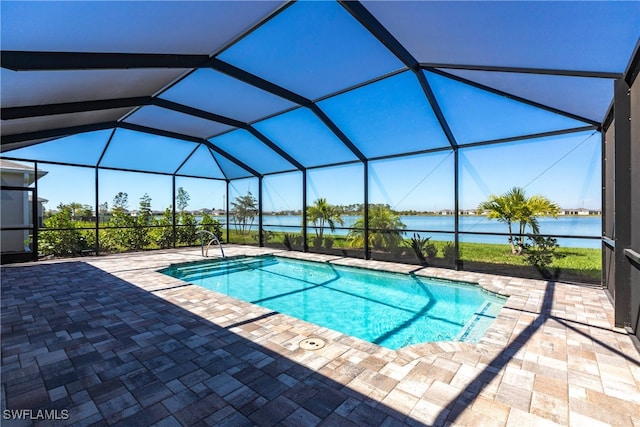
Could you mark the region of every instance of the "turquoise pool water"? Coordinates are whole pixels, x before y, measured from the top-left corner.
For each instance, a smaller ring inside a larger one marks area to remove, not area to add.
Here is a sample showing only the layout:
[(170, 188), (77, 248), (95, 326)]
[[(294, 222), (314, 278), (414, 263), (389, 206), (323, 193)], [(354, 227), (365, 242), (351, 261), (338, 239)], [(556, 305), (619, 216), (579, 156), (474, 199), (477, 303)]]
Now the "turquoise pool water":
[(504, 303), (504, 298), (488, 294), (477, 286), (410, 275), (393, 273), (271, 256), (229, 258), (171, 266), (161, 272), (187, 282), (255, 304), (392, 349), (397, 349), (422, 342), (449, 341), (476, 342), (482, 337)]

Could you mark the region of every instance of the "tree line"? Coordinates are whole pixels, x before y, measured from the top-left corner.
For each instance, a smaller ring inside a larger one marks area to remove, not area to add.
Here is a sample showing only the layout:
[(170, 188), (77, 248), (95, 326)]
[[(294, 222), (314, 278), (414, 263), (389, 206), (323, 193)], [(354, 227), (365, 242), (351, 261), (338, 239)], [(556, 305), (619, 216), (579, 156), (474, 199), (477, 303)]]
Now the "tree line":
[[(100, 226), (98, 233), (101, 252), (112, 252), (153, 248), (169, 248), (175, 245), (193, 245), (198, 241), (197, 228), (211, 231), (222, 241), (222, 223), (204, 211), (199, 223), (193, 213), (186, 211), (190, 200), (189, 194), (181, 186), (176, 193), (176, 206), (175, 231), (172, 205), (159, 216), (153, 216), (151, 209), (151, 198), (145, 193), (140, 199), (135, 214), (129, 211), (128, 193), (122, 192), (116, 193), (110, 210), (106, 202), (99, 206), (99, 212), (104, 216), (109, 213), (109, 220)], [(353, 247), (362, 247), (366, 244), (373, 250), (397, 253), (404, 248), (411, 248), (422, 263), (435, 256), (437, 250), (429, 237), (423, 238), (417, 233), (410, 239), (404, 239), (406, 225), (400, 219), (401, 213), (393, 210), (388, 204), (370, 204), (368, 211), (368, 237), (365, 243), (363, 204), (332, 205), (324, 198), (318, 198), (307, 209), (307, 224), (315, 230), (310, 242), (315, 249), (323, 247), (329, 249), (333, 246), (334, 238), (324, 234), (326, 228), (332, 231), (343, 224), (342, 215), (361, 214), (347, 235), (347, 243)], [(557, 216), (560, 210), (558, 205), (541, 195), (527, 197), (523, 188), (514, 187), (503, 195), (492, 195), (478, 206), (477, 211), (506, 224), (512, 254), (517, 255), (525, 254), (532, 264), (546, 266), (556, 257), (555, 250), (558, 246), (555, 239), (541, 237), (537, 217), (545, 215)], [(96, 247), (95, 223), (81, 220), (91, 208), (75, 203), (58, 205), (58, 212), (44, 220), (45, 228), (39, 236), (39, 249), (42, 255), (73, 256)], [(259, 212), (257, 200), (249, 190), (246, 195), (237, 196), (231, 204), (232, 221), (237, 234), (245, 238), (250, 235)], [(283, 244), (289, 248), (302, 245), (301, 236), (285, 233)], [(443, 250), (444, 258), (460, 258), (450, 243)], [(271, 231), (264, 231), (262, 243), (266, 243), (272, 236)]]
[[(198, 227), (212, 232), (222, 239), (222, 226), (220, 222), (207, 213), (203, 213), (199, 223), (194, 214), (185, 210), (189, 204), (190, 196), (181, 186), (176, 195), (176, 227), (174, 235), (173, 207), (169, 206), (159, 217), (154, 216), (151, 209), (152, 198), (146, 193), (139, 199), (138, 208), (134, 215), (129, 209), (128, 193), (119, 191), (114, 197), (110, 210), (106, 202), (99, 206), (99, 213), (105, 217), (110, 213), (108, 221), (101, 224), (98, 233), (100, 252), (114, 252), (152, 248), (169, 248), (175, 245), (194, 245), (198, 240), (197, 232)], [(42, 256), (74, 256), (96, 249), (95, 222), (86, 220), (91, 209), (77, 203), (61, 204), (57, 206), (58, 211), (44, 220), (44, 230), (40, 231), (38, 250)]]

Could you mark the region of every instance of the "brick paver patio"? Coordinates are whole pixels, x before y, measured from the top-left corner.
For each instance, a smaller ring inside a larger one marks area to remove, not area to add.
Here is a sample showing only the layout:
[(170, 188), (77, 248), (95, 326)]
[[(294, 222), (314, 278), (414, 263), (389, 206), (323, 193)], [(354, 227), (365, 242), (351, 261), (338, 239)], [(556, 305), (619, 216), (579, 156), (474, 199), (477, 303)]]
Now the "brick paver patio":
[[(35, 421), (35, 425), (152, 425), (165, 426), (230, 425), (290, 426), (413, 425), (509, 426), (558, 425), (585, 426), (640, 426), (640, 355), (624, 330), (612, 327), (613, 310), (604, 290), (565, 284), (426, 268), (414, 273), (477, 282), (488, 290), (511, 296), (480, 344), (448, 343), (419, 344), (396, 352), (207, 290), (158, 273), (158, 269), (175, 263), (202, 259), (198, 248), (43, 262), (2, 267), (2, 425), (31, 425), (31, 421), (8, 419), (8, 410), (32, 409), (31, 416), (67, 413), (68, 419)], [(281, 255), (408, 272), (417, 269), (413, 266), (282, 251)], [(315, 352), (299, 348), (299, 342), (306, 337), (322, 337), (328, 344)], [(228, 245), (225, 250), (229, 255), (273, 252), (265, 249)]]

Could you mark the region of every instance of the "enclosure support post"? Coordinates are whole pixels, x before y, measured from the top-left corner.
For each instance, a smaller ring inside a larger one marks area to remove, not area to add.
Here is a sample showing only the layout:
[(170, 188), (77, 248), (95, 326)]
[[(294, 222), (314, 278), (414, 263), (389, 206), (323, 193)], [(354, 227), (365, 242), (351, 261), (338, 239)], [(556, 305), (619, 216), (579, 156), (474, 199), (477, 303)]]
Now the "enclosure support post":
[(264, 247), (263, 218), (263, 205), (262, 201), (263, 185), (263, 177), (259, 175), (258, 180), (258, 247)]
[[(608, 213), (605, 205), (608, 191), (609, 191), (607, 184), (607, 175), (608, 171), (607, 164), (607, 146), (606, 135), (607, 129), (603, 127), (601, 131), (601, 211), (601, 235), (603, 238), (612, 236), (607, 236)], [(601, 282), (604, 286), (608, 285), (606, 278), (607, 270), (609, 267), (606, 262), (607, 252), (607, 247), (603, 240), (601, 243), (601, 261), (602, 265), (601, 276)]]
[(95, 170), (95, 255), (99, 257), (99, 246), (100, 248), (99, 239), (99, 216), (100, 212), (99, 207), (99, 170), (96, 165)]
[(614, 146), (615, 154), (614, 183), (615, 247), (614, 251), (615, 271), (614, 321), (615, 326), (623, 327), (631, 324), (631, 266), (624, 253), (625, 248), (631, 248), (632, 229), (631, 224), (631, 116), (630, 87), (624, 79), (620, 78), (615, 81), (614, 90), (614, 123), (615, 129)]
[(462, 262), (459, 258), (459, 207), (460, 209), (459, 202), (459, 150), (458, 146), (453, 148), (454, 152), (454, 248), (455, 258), (454, 256), (455, 268), (457, 270), (462, 270), (463, 266)]
[(305, 168), (302, 172), (302, 224), (303, 252), (308, 252), (307, 233), (307, 171)]
[(177, 235), (176, 228), (176, 179), (175, 174), (172, 177), (172, 232), (173, 248), (177, 247), (176, 246)]
[(226, 243), (229, 243), (229, 234), (230, 236), (229, 230), (230, 226), (229, 219), (230, 219), (229, 214), (229, 181), (227, 178), (226, 183), (226, 201), (225, 205), (226, 225)]
[(363, 232), (364, 248), (364, 258), (367, 260), (371, 259), (371, 254), (369, 244), (369, 179), (368, 160), (363, 161), (364, 177), (364, 199), (363, 214), (364, 228)]
[(38, 261), (38, 234), (39, 228), (38, 205), (38, 162), (34, 162), (34, 190), (32, 196), (32, 214), (33, 232), (32, 243), (33, 247), (32, 252), (33, 261)]

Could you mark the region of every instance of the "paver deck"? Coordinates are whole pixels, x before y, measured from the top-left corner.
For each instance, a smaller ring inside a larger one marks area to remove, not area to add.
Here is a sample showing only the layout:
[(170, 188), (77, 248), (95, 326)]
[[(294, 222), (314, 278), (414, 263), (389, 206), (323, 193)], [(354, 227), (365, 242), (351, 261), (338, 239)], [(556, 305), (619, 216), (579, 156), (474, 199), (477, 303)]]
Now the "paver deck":
[[(613, 327), (613, 307), (603, 290), (575, 285), (428, 268), (417, 270), (415, 266), (290, 252), (281, 255), (475, 282), (490, 290), (510, 297), (483, 339), (477, 344), (449, 342), (414, 345), (396, 352), (174, 279), (155, 271), (170, 264), (202, 259), (197, 248), (43, 262), (2, 267), (2, 425), (32, 425), (32, 421), (9, 419), (7, 410), (32, 409), (31, 417), (57, 416), (64, 419), (35, 421), (35, 425), (176, 425), (393, 426), (398, 425), (523, 426), (544, 425), (599, 426), (640, 426), (640, 356), (625, 330)], [(306, 337), (322, 337), (328, 345), (317, 351), (301, 350), (297, 344)], [(274, 250), (229, 245), (224, 249), (228, 255), (269, 253)]]

